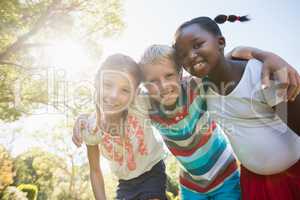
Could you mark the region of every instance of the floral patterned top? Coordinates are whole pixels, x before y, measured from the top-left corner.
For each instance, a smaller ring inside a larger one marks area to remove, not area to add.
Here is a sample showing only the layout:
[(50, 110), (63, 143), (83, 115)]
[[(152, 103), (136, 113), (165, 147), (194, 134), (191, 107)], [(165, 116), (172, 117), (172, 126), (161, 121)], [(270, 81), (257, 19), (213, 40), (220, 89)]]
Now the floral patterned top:
[[(156, 164), (166, 156), (166, 152), (159, 134), (155, 128), (151, 126), (151, 122), (145, 109), (141, 106), (143, 102), (139, 100), (139, 104), (135, 103), (129, 107), (127, 116), (124, 122), (124, 128), (120, 129), (125, 133), (118, 135), (112, 135), (101, 130), (94, 134), (87, 130), (84, 132), (83, 136), (84, 140), (87, 145), (94, 145), (99, 144), (101, 153), (109, 162), (110, 167), (113, 173), (120, 179), (126, 180), (134, 178), (148, 171)], [(95, 127), (96, 121), (95, 113), (89, 117), (89, 127)]]

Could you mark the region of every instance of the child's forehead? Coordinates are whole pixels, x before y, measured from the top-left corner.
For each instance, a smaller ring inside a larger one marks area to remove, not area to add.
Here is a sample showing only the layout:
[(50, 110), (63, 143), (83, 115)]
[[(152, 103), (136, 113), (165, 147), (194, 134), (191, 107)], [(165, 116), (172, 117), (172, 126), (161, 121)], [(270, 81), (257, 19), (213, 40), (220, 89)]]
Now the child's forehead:
[(182, 46), (187, 43), (194, 42), (198, 39), (201, 38), (203, 39), (204, 38), (210, 37), (215, 34), (213, 34), (204, 27), (200, 25), (196, 24), (192, 24), (188, 26), (183, 28), (181, 31), (181, 32), (176, 39), (175, 44), (175, 51), (177, 50), (178, 52), (178, 48), (180, 45), (182, 49), (183, 48)]
[(98, 75), (101, 75), (97, 78), (101, 78), (100, 79), (108, 81), (108, 80), (112, 81), (121, 80), (134, 80), (139, 78), (137, 77), (136, 77), (131, 73), (127, 71), (115, 70), (104, 70)]
[(145, 67), (149, 70), (154, 70), (156, 68), (171, 69), (176, 69), (176, 67), (175, 60), (170, 58), (162, 58), (164, 59), (160, 59), (160, 60), (146, 66)]

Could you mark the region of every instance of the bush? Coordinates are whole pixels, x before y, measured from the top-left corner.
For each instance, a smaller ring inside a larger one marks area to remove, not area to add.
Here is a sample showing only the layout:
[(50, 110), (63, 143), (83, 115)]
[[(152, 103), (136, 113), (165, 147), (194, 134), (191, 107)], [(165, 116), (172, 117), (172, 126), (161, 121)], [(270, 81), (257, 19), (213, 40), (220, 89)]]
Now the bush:
[(6, 188), (3, 192), (2, 198), (0, 199), (5, 200), (28, 200), (26, 196), (26, 193), (25, 193), (21, 191), (15, 187), (14, 186), (10, 186)]
[(178, 196), (174, 196), (174, 194), (170, 192), (167, 191), (166, 194), (168, 200), (179, 200), (179, 197)]
[(51, 153), (45, 151), (41, 149), (35, 148), (27, 151), (17, 156), (14, 161), (14, 166), (16, 170), (16, 175), (14, 181), (14, 185), (29, 184), (33, 184), (37, 186), (39, 190), (37, 199), (42, 200), (46, 199), (50, 199), (56, 183), (55, 184), (54, 177), (56, 172), (60, 166), (65, 165), (65, 162), (60, 158)]
[(8, 151), (1, 145), (0, 146), (0, 193), (9, 185), (13, 183), (14, 172), (13, 171), (13, 161)]
[(17, 187), (20, 191), (27, 193), (27, 198), (30, 200), (37, 200), (38, 190), (37, 186), (32, 184), (22, 184)]

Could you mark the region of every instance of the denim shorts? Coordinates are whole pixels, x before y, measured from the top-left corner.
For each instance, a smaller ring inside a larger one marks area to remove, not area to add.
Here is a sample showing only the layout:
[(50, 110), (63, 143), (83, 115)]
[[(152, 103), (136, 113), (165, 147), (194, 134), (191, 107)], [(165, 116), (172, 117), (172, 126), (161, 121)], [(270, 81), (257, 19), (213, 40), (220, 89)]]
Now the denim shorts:
[(163, 161), (164, 160), (160, 160), (157, 164), (153, 166), (151, 170), (146, 172), (139, 176), (135, 178), (128, 180), (119, 180), (119, 182), (117, 190), (117, 200), (146, 200), (154, 198), (165, 200), (166, 198), (166, 180), (165, 165)]

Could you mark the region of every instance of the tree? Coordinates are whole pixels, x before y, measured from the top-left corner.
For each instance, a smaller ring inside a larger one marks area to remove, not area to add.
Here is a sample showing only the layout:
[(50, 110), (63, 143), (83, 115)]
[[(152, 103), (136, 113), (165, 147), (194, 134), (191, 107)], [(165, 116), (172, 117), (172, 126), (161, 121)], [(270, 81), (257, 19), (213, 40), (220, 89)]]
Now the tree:
[(173, 155), (169, 155), (167, 159), (166, 160), (166, 164), (167, 182), (167, 191), (172, 193), (175, 196), (177, 196), (179, 192), (179, 180), (178, 182), (179, 176), (179, 170), (180, 172), (179, 164), (175, 157)]
[(18, 186), (17, 189), (19, 189), (21, 191), (26, 193), (28, 195), (26, 195), (29, 200), (37, 200), (38, 193), (38, 189), (36, 185), (30, 184), (22, 184)]
[(3, 195), (1, 199), (4, 200), (29, 200), (26, 197), (26, 193), (23, 192), (19, 190), (15, 187), (14, 186), (10, 186), (8, 187), (3, 191)]
[(59, 37), (64, 39), (71, 38), (84, 44), (90, 50), (90, 54), (98, 57), (101, 53), (101, 38), (111, 36), (118, 33), (124, 26), (122, 19), (122, 9), (121, 0), (35, 0), (0, 0), (0, 11), (0, 120), (10, 121), (14, 121), (24, 114), (30, 114), (30, 111), (42, 105), (49, 103), (49, 95), (47, 77), (42, 75), (43, 71), (47, 73), (48, 63), (43, 63), (42, 68), (39, 53)]
[(56, 166), (64, 164), (64, 160), (52, 154), (37, 148), (34, 148), (16, 157), (14, 165), (16, 169), (16, 175), (14, 185), (19, 186), (17, 185), (24, 184), (34, 184), (38, 186), (39, 191), (38, 195), (38, 199), (50, 199), (51, 194), (54, 189), (55, 185), (54, 178), (58, 172), (59, 168)]
[[(40, 131), (39, 129), (36, 133), (26, 134), (26, 135), (36, 142), (40, 144), (40, 146), (44, 147), (44, 150), (39, 149), (39, 151), (44, 151), (46, 156), (55, 154), (59, 158), (58, 162), (54, 162), (55, 164), (55, 169), (52, 169), (51, 165), (47, 171), (51, 169), (55, 171), (52, 175), (48, 180), (52, 179), (51, 180), (53, 184), (51, 185), (55, 185), (51, 194), (51, 200), (62, 199), (92, 199), (92, 191), (90, 186), (89, 173), (89, 169), (88, 165), (82, 164), (87, 162), (86, 154), (82, 149), (77, 149), (72, 143), (70, 132), (71, 132), (70, 127), (66, 126), (65, 121), (61, 120), (56, 126), (46, 130)], [(32, 164), (28, 165), (27, 163), (27, 167), (19, 167), (20, 171), (24, 172), (21, 178), (21, 183), (29, 179), (24, 178), (27, 174), (31, 178), (31, 182), (34, 183), (32, 179), (35, 175), (34, 176), (36, 170), (27, 170), (31, 168)], [(31, 153), (32, 157), (36, 160), (39, 154), (35, 154)], [(19, 160), (23, 157), (18, 156), (15, 160)], [(21, 177), (19, 173), (17, 173), (17, 177)], [(53, 154), (47, 153), (45, 152), (53, 152)], [(40, 176), (48, 175), (44, 173)], [(26, 155), (30, 155), (27, 151)]]
[(14, 172), (13, 171), (13, 161), (8, 151), (1, 145), (0, 146), (0, 193), (8, 186), (12, 183), (13, 183)]

